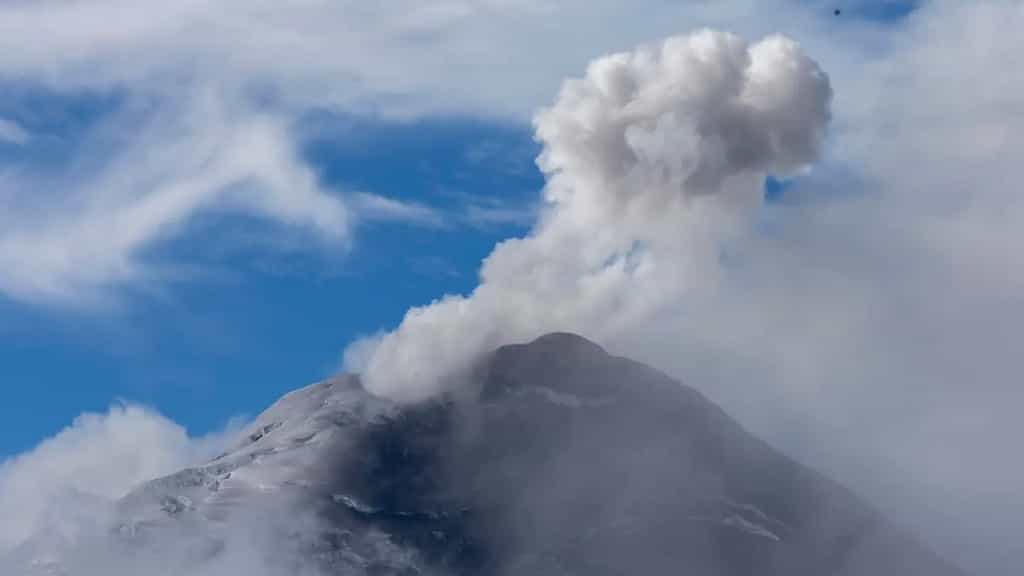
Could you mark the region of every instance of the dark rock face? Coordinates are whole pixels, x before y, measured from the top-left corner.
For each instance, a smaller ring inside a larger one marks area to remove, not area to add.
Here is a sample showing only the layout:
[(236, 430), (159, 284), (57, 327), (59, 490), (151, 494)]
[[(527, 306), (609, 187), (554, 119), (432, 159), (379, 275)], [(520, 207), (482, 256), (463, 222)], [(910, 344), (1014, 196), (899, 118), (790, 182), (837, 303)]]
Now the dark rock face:
[(568, 334), (551, 334), (528, 344), (503, 347), (484, 363), (466, 395), (403, 408), (359, 428), (351, 448), (337, 460), (326, 481), (332, 500), (321, 508), (333, 524), (345, 531), (380, 530), (404, 548), (415, 550), (425, 570), (445, 574), (490, 575), (554, 575), (689, 574), (713, 576), (770, 575), (952, 576), (961, 573), (905, 535), (843, 487), (789, 459), (747, 433), (701, 394), (644, 365), (608, 355), (590, 341)]

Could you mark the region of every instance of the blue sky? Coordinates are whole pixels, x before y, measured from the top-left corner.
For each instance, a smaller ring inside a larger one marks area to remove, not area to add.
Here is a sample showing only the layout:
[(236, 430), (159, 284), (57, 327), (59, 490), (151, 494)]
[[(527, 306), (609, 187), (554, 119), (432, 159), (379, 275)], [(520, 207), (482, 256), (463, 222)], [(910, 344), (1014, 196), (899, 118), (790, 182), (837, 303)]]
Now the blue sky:
[[(474, 114), (428, 113), (421, 119), (388, 119), (357, 113), (306, 112), (298, 120), (301, 156), (327, 188), (366, 192), (430, 208), (442, 216), (439, 222), (418, 224), (370, 220), (357, 224), (349, 246), (309, 250), (305, 233), (233, 213), (207, 213), (191, 218), (174, 237), (147, 247), (148, 255), (176, 267), (171, 278), (144, 289), (117, 289), (114, 304), (85, 308), (0, 295), (0, 380), (7, 392), (0, 408), (0, 457), (24, 451), (86, 411), (101, 411), (119, 398), (151, 405), (198, 435), (217, 428), (233, 415), (253, 415), (286, 391), (327, 376), (339, 368), (342, 348), (356, 337), (396, 325), (410, 305), (425, 304), (446, 293), (466, 293), (476, 286), (479, 263), (499, 240), (527, 232), (544, 182), (533, 160), (539, 149), (524, 118)], [(32, 138), (20, 143), (0, 141), (0, 168), (56, 176), (40, 194), (60, 195), (60, 182), (95, 163), (96, 129), (128, 107), (120, 89), (53, 89), (44, 82), (9, 80), (0, 81), (0, 118), (15, 120)], [(843, 19), (869, 18), (894, 21), (907, 15), (916, 2), (802, 2), (801, 11), (828, 11), (830, 4), (845, 10)], [(777, 200), (783, 187), (771, 181), (768, 196)]]
[[(444, 293), (463, 293), (475, 287), (478, 264), (498, 240), (523, 233), (543, 182), (532, 161), (537, 149), (527, 128), (460, 118), (446, 118), (405, 123), (319, 118), (316, 122), (337, 124), (336, 129), (308, 141), (305, 152), (325, 182), (425, 202), (453, 214), (468, 205), (480, 206), (480, 214), (433, 228), (373, 223), (360, 230), (350, 253), (311, 252), (273, 245), (274, 230), (258, 222), (232, 216), (215, 216), (193, 224), (185, 238), (159, 247), (171, 259), (197, 268), (191, 276), (174, 282), (156, 294), (130, 294), (114, 309), (80, 311), (0, 300), (0, 381), (12, 383), (0, 415), (14, 433), (0, 438), (0, 454), (19, 453), (64, 426), (82, 411), (103, 411), (115, 398), (150, 404), (199, 435), (220, 426), (232, 415), (253, 415), (284, 392), (337, 371), (344, 342), (397, 323), (410, 305), (424, 304)], [(94, 104), (66, 103), (72, 128), (57, 133), (70, 134)], [(53, 162), (60, 150), (16, 150), (32, 162)]]

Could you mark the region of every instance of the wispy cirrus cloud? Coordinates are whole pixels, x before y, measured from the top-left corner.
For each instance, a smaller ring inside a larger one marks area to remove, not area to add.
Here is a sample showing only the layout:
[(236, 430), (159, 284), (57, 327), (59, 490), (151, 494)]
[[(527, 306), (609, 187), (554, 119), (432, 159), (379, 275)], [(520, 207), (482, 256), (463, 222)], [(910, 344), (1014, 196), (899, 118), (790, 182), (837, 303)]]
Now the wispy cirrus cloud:
[[(92, 501), (100, 505), (123, 496), (141, 482), (175, 472), (184, 467), (200, 463), (214, 456), (240, 427), (232, 422), (223, 432), (200, 438), (189, 437), (184, 428), (145, 407), (128, 404), (113, 405), (106, 413), (87, 413), (80, 416), (68, 427), (24, 453), (0, 462), (0, 507), (8, 518), (0, 529), (0, 557), (40, 530), (58, 530), (63, 527), (71, 528), (78, 520), (77, 515), (87, 516), (91, 509), (84, 505)], [(76, 513), (65, 515), (60, 509), (63, 504), (74, 508)]]
[(122, 113), (105, 124), (103, 136), (93, 135), (90, 144), (103, 152), (96, 165), (73, 169), (67, 174), (21, 172), (5, 182), (7, 205), (0, 221), (0, 290), (18, 299), (72, 303), (94, 302), (108, 295), (109, 288), (150, 280), (151, 265), (144, 253), (157, 242), (173, 237), (192, 216), (202, 210), (235, 210), (262, 217), (279, 224), (310, 227), (326, 242), (343, 246), (349, 233), (351, 214), (341, 200), (323, 189), (310, 169), (297, 157), (287, 127), (276, 117), (235, 109), (214, 94), (191, 99), (159, 114)]
[(447, 217), (442, 211), (422, 203), (402, 201), (364, 192), (358, 192), (351, 196), (353, 209), (360, 219), (368, 221), (395, 221), (424, 226), (438, 228), (447, 225)]
[(18, 145), (26, 143), (29, 139), (30, 135), (24, 128), (14, 121), (0, 117), (0, 143), (6, 143)]
[(516, 205), (509, 203), (503, 203), (481, 202), (483, 203), (468, 204), (463, 211), (463, 220), (471, 226), (483, 228), (495, 226), (513, 226), (523, 228), (529, 227), (536, 221), (538, 210), (536, 203), (529, 203), (522, 205)]

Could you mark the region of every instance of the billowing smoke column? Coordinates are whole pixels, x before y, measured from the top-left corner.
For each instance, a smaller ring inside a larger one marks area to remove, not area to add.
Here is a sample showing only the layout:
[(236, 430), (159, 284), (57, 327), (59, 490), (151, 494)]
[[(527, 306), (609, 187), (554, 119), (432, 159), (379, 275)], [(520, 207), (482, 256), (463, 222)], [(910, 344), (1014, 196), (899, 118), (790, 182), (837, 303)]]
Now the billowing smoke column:
[(409, 311), (396, 331), (355, 343), (346, 352), (348, 367), (363, 372), (366, 384), (375, 393), (410, 402), (428, 397), (457, 382), (478, 356), (503, 342), (526, 339), (550, 330), (572, 330), (600, 340), (644, 321), (681, 296), (695, 279), (705, 282), (714, 274), (722, 240), (743, 231), (742, 223), (760, 203), (765, 175), (788, 175), (816, 160), (828, 120), (831, 89), (827, 75), (790, 40), (776, 36), (751, 44), (731, 34), (707, 30), (668, 39), (660, 44), (593, 60), (583, 78), (566, 81), (554, 104), (535, 115), (536, 138), (544, 147), (537, 163), (547, 177), (542, 213), (530, 236), (501, 243), (483, 264), (480, 284), (469, 297), (451, 296)]

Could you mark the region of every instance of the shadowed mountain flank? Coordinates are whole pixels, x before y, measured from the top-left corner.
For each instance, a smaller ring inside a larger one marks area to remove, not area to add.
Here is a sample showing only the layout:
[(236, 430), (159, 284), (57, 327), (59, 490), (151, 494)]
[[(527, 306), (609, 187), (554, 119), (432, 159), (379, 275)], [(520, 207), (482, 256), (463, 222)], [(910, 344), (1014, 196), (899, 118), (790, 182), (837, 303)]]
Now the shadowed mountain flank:
[(470, 397), (445, 398), (405, 408), (363, 429), (355, 455), (346, 458), (332, 485), (357, 495), (400, 540), (423, 552), (449, 574), (636, 574), (775, 575), (952, 575), (958, 572), (895, 528), (882, 515), (835, 482), (791, 460), (748, 433), (700, 393), (645, 365), (610, 355), (594, 343), (572, 334), (556, 333), (525, 344), (500, 347), (477, 370)]

